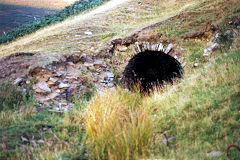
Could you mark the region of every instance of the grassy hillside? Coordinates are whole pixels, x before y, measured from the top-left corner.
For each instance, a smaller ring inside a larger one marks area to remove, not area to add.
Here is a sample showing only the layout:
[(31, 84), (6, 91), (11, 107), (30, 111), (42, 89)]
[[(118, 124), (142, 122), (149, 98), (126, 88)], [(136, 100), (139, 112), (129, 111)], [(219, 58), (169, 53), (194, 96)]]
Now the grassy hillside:
[[(98, 159), (132, 159), (145, 158), (150, 157), (154, 159), (214, 159), (207, 157), (207, 153), (214, 151), (220, 151), (224, 154), (217, 158), (223, 159), (227, 159), (226, 149), (233, 144), (239, 146), (240, 105), (239, 100), (239, 78), (240, 68), (239, 64), (240, 56), (240, 48), (227, 56), (219, 58), (212, 63), (212, 67), (203, 71), (201, 67), (190, 74), (186, 73), (185, 78), (173, 86), (169, 85), (165, 86), (160, 92), (155, 93), (149, 97), (142, 97), (138, 94), (132, 94), (126, 91), (119, 90), (113, 91), (108, 91), (102, 96), (95, 97), (89, 106), (88, 115), (85, 121), (90, 147), (94, 152), (93, 156)], [(230, 152), (232, 159), (238, 159), (240, 156), (239, 151), (235, 150)], [(174, 139), (169, 140), (168, 145), (164, 144), (163, 141), (165, 136)]]
[(60, 22), (68, 18), (68, 17), (76, 15), (94, 7), (98, 6), (104, 3), (106, 1), (102, 0), (97, 0), (99, 1), (92, 0), (88, 0), (90, 1), (78, 1), (53, 14), (48, 14), (34, 21), (27, 24), (24, 24), (17, 28), (7, 32), (7, 33), (0, 35), (0, 44), (10, 42), (16, 39), (25, 35), (36, 31), (39, 30), (39, 29), (55, 23)]
[[(117, 87), (113, 90), (107, 90), (101, 94), (95, 94), (89, 102), (90, 93), (84, 93), (78, 98), (74, 99), (74, 108), (69, 112), (54, 112), (47, 106), (40, 105), (32, 95), (31, 84), (35, 83), (33, 79), (24, 93), (17, 90), (10, 84), (1, 85), (0, 93), (8, 96), (4, 101), (4, 105), (1, 109), (0, 116), (0, 159), (133, 159), (226, 159), (230, 158), (236, 160), (240, 158), (240, 153), (236, 147), (240, 146), (240, 59), (240, 2), (236, 0), (218, 0), (214, 1), (206, 0), (170, 0), (154, 1), (150, 0), (134, 1), (124, 1), (113, 9), (99, 8), (95, 11), (71, 18), (61, 23), (43, 29), (37, 32), (5, 45), (1, 45), (1, 56), (7, 55), (13, 52), (25, 51), (30, 52), (42, 52), (45, 57), (54, 54), (63, 55), (81, 52), (97, 55), (107, 42), (115, 37), (131, 37), (132, 33), (137, 33), (137, 41), (149, 41), (153, 43), (173, 43), (178, 56), (182, 63), (186, 63), (184, 70), (184, 77), (172, 85), (168, 84), (148, 96), (143, 96), (137, 92), (133, 93)], [(122, 72), (121, 64), (125, 63), (133, 53), (134, 44), (130, 44), (127, 51), (121, 54), (116, 52), (109, 58), (112, 63), (116, 63), (115, 72)], [(219, 45), (209, 56), (203, 56), (204, 49), (208, 48), (207, 44), (218, 32), (218, 37), (216, 41)], [(87, 36), (82, 33), (87, 30), (93, 31), (93, 36)], [(13, 92), (9, 92), (8, 87), (13, 88)], [(14, 103), (19, 105), (7, 107)], [(18, 99), (18, 103), (12, 100)], [(220, 155), (210, 156), (217, 153)]]
[(10, 0), (12, 1), (6, 0), (1, 0), (1, 3), (4, 4), (19, 5), (35, 7), (42, 8), (61, 9), (68, 5), (69, 5), (75, 2), (77, 0), (51, 0), (50, 2), (46, 0), (43, 0), (40, 2), (36, 0)]

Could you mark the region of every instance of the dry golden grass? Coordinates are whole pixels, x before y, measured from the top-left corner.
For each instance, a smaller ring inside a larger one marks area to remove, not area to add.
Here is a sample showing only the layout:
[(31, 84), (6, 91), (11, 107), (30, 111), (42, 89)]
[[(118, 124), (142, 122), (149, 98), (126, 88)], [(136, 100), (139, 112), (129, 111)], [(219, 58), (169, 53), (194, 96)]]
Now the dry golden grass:
[(151, 138), (153, 134), (155, 125), (152, 116), (150, 108), (146, 107), (142, 107), (141, 96), (137, 93), (134, 94), (118, 89), (113, 91), (109, 91), (105, 93), (101, 96), (99, 95), (95, 97), (93, 101), (89, 106), (87, 111), (87, 115), (85, 119), (85, 124), (88, 135), (88, 143), (89, 149), (92, 153), (93, 159), (134, 159), (142, 157), (146, 157), (148, 154), (148, 149), (151, 143)]

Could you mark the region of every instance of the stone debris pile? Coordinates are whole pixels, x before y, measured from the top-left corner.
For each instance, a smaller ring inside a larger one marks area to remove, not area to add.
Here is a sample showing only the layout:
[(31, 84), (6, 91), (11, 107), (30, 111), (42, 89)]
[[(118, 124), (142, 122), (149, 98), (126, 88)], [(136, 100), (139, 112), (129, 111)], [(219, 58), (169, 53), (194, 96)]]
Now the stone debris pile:
[(219, 47), (219, 44), (216, 42), (218, 37), (219, 37), (219, 36), (218, 32), (214, 37), (211, 38), (209, 42), (207, 42), (207, 47), (209, 48), (204, 49), (203, 57), (204, 55), (206, 57), (211, 55), (213, 51)]
[[(101, 90), (104, 88), (113, 88), (116, 84), (114, 80), (114, 74), (110, 71), (110, 67), (103, 61), (99, 59), (94, 59), (89, 56), (83, 56), (79, 61), (74, 63), (72, 62), (66, 62), (57, 64), (53, 64), (44, 68), (37, 68), (31, 72), (31, 77), (37, 80), (33, 86), (33, 90), (35, 91), (37, 99), (41, 102), (47, 105), (52, 105), (55, 111), (66, 111), (73, 106), (72, 97), (75, 96), (80, 97), (81, 93), (90, 89)], [(15, 80), (17, 84), (17, 82), (21, 80), (19, 78)]]

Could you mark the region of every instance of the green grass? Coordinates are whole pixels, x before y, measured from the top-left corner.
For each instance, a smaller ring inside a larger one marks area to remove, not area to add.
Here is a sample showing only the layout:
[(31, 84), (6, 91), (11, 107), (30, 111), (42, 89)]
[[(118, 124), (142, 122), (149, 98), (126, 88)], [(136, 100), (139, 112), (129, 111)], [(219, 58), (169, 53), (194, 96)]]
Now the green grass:
[[(194, 155), (198, 158), (200, 158), (206, 153), (215, 150), (225, 151), (228, 145), (233, 144), (240, 145), (239, 136), (240, 117), (239, 108), (240, 108), (239, 103), (239, 57), (240, 49), (221, 62), (220, 65), (218, 62), (207, 74), (203, 73), (195, 80), (199, 81), (193, 84), (199, 87), (187, 86), (182, 92), (178, 92), (176, 98), (183, 104), (179, 104), (175, 101), (170, 102), (171, 98), (165, 103), (171, 103), (167, 106), (176, 106), (166, 112), (170, 113), (168, 118), (161, 119), (159, 125), (161, 130), (170, 129), (170, 134), (176, 135), (176, 136), (179, 141), (175, 144), (179, 146), (180, 154), (175, 154), (174, 156), (181, 158), (185, 152), (189, 155)], [(231, 67), (231, 71), (226, 69)], [(166, 105), (161, 107), (168, 108)], [(187, 97), (183, 99), (183, 95)], [(204, 79), (204, 81), (199, 80), (201, 79)]]
[(197, 60), (199, 62), (204, 62), (204, 57), (202, 56), (203, 50), (203, 44), (201, 42), (197, 42), (189, 41), (185, 43), (185, 46), (188, 51), (188, 52), (192, 53), (188, 56), (188, 61), (191, 62), (195, 62)]
[(21, 105), (27, 104), (29, 105), (34, 103), (35, 101), (34, 97), (32, 96), (32, 92), (31, 85), (25, 85), (21, 87), (19, 87), (11, 82), (0, 82), (0, 112), (3, 110), (11, 110), (20, 109), (18, 108), (22, 106)]
[[(29, 141), (31, 140), (35, 141), (37, 143), (38, 140), (46, 140), (51, 135), (53, 135), (48, 131), (50, 130), (42, 131), (42, 129), (46, 127), (44, 126), (49, 126), (51, 129), (53, 126), (53, 132), (55, 129), (56, 124), (57, 120), (57, 117), (55, 123), (52, 122), (51, 116), (54, 116), (49, 113), (45, 111), (39, 114), (35, 114), (33, 110), (23, 110), (26, 112), (30, 112), (26, 115), (21, 114), (21, 117), (15, 114), (18, 114), (9, 112), (10, 115), (17, 117), (14, 121), (10, 122), (8, 122), (7, 127), (5, 125), (1, 130), (0, 135), (1, 139), (0, 143), (6, 145), (7, 149), (0, 148), (1, 153), (0, 151), (0, 157), (4, 158), (5, 157), (13, 158), (15, 157), (17, 158), (19, 154), (21, 154), (26, 158), (27, 158), (25, 154), (26, 153), (21, 153), (21, 149), (24, 145), (26, 148), (30, 148), (33, 144)], [(22, 137), (27, 138), (29, 142), (23, 142), (21, 138)], [(4, 121), (2, 118), (1, 126), (2, 126)], [(3, 118), (7, 118), (5, 117), (0, 117)], [(41, 146), (40, 143), (39, 146)], [(3, 114), (2, 112), (1, 115)]]
[[(199, 68), (193, 71), (186, 71), (184, 79), (178, 82), (174, 85), (168, 85), (164, 87), (160, 93), (158, 92), (149, 97), (138, 98), (139, 94), (130, 94), (121, 90), (113, 91), (109, 91), (102, 96), (95, 98), (89, 106), (88, 115), (86, 119), (87, 131), (89, 138), (90, 150), (94, 150), (94, 154), (95, 158), (100, 159), (104, 158), (109, 159), (137, 159), (140, 157), (145, 158), (149, 156), (153, 158), (168, 159), (215, 159), (207, 157), (207, 154), (213, 151), (220, 151), (224, 154), (219, 157), (221, 159), (227, 159), (227, 155), (226, 151), (227, 147), (233, 144), (240, 146), (239, 132), (240, 130), (240, 87), (239, 83), (240, 67), (240, 49), (232, 52), (226, 57), (219, 57), (216, 61), (212, 61), (213, 66), (205, 70)], [(134, 150), (134, 146), (128, 145), (133, 143), (139, 144), (142, 138), (152, 143), (146, 143), (146, 146), (139, 146), (138, 151)], [(168, 146), (162, 142), (164, 132), (168, 138), (174, 136), (174, 140), (170, 141)], [(240, 153), (236, 150), (231, 150), (232, 159), (236, 159), (240, 158)], [(121, 136), (131, 137), (133, 127), (136, 131), (134, 135), (136, 139), (133, 138), (125, 139), (121, 139)], [(143, 129), (147, 129), (149, 134), (143, 134), (142, 137), (138, 133), (138, 127), (142, 129), (140, 133), (145, 133)], [(144, 116), (148, 123), (142, 121), (139, 112)], [(121, 131), (117, 129), (118, 125), (127, 127), (120, 127)], [(129, 114), (133, 117), (128, 121)], [(132, 121), (138, 118), (138, 123)], [(126, 121), (121, 121), (123, 116)], [(119, 135), (118, 139), (115, 135)], [(121, 144), (125, 144), (124, 148)], [(122, 148), (126, 149), (125, 152)], [(134, 142), (130, 140), (134, 139)]]
[[(95, 92), (93, 85), (89, 83), (86, 89), (82, 91), (82, 94), (78, 97), (71, 97), (71, 101), (76, 105), (72, 111), (63, 113), (57, 113), (50, 110), (48, 106), (40, 105), (34, 98), (32, 91), (28, 90), (27, 95), (31, 98), (28, 98), (19, 91), (22, 88), (10, 83), (2, 83), (1, 90), (1, 96), (4, 107), (0, 112), (0, 159), (60, 159), (58, 158), (67, 159), (87, 159), (86, 150), (86, 140), (87, 136), (83, 124), (85, 107), (86, 109), (86, 104), (91, 98)], [(27, 139), (27, 141), (23, 141), (22, 138)], [(43, 141), (43, 143), (39, 143), (38, 140)], [(19, 94), (21, 98), (17, 98)], [(26, 88), (31, 86), (25, 86)]]
[[(69, 159), (85, 159), (86, 149), (85, 143), (86, 135), (83, 126), (79, 125), (82, 120), (82, 112), (74, 110), (68, 113), (55, 113), (48, 110), (48, 107), (38, 107), (38, 112), (32, 107), (27, 106), (19, 110), (11, 111), (2, 111), (0, 114), (0, 145), (1, 143), (0, 152), (0, 159), (58, 159), (57, 157), (65, 158)], [(86, 100), (84, 103), (82, 98), (81, 103), (76, 101), (76, 109), (82, 110), (81, 106), (85, 106)], [(27, 138), (28, 141), (22, 141), (22, 137)], [(43, 143), (38, 143), (39, 140), (43, 140)], [(36, 146), (33, 145), (34, 141), (38, 145)]]

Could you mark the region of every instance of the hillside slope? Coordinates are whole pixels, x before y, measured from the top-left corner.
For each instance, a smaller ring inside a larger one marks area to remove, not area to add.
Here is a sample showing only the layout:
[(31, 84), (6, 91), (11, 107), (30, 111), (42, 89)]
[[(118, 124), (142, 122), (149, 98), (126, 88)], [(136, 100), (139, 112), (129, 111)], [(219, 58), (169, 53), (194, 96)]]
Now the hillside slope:
[(1, 4), (6, 4), (17, 5), (28, 6), (41, 8), (56, 9), (61, 9), (68, 5), (69, 5), (75, 2), (77, 0), (52, 0), (51, 2), (44, 0), (46, 1), (41, 1), (41, 2), (34, 0), (35, 1), (29, 0), (10, 0), (12, 1), (6, 0), (1, 0)]
[[(117, 1), (113, 0), (98, 8), (68, 19), (61, 23), (47, 27), (8, 44), (0, 45), (0, 74), (1, 81), (23, 77), (20, 87), (27, 89), (27, 95), (17, 96), (22, 94), (10, 84), (1, 85), (0, 91), (9, 98), (1, 97), (6, 103), (1, 107), (0, 120), (0, 158), (21, 159), (181, 159), (239, 159), (240, 131), (240, 102), (239, 67), (240, 53), (240, 2), (236, 0), (218, 0), (214, 1), (206, 0), (142, 0), (137, 1), (129, 0)], [(135, 42), (141, 43), (146, 42), (153, 44), (173, 45), (170, 55), (177, 58), (184, 67), (184, 77), (173, 84), (168, 84), (147, 96), (142, 96), (139, 92), (134, 93), (112, 86), (104, 91), (99, 91), (102, 78), (106, 79), (102, 73), (106, 73), (108, 78), (113, 80), (110, 84), (117, 86), (123, 70), (130, 58), (134, 55)], [(36, 86), (46, 82), (51, 93), (38, 93)], [(56, 84), (49, 83), (51, 77), (54, 82), (56, 78), (61, 82), (68, 83), (71, 87), (56, 88)], [(62, 96), (52, 98), (50, 102), (45, 104), (46, 98), (52, 97), (59, 89)], [(74, 86), (78, 91), (73, 90), (72, 94), (68, 94)], [(90, 101), (95, 89), (98, 91)], [(57, 73), (64, 73), (58, 77)], [(18, 99), (19, 103), (12, 100)], [(59, 107), (57, 111), (55, 104)]]

